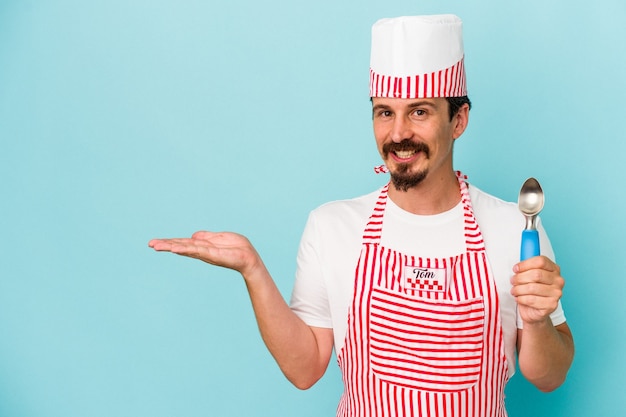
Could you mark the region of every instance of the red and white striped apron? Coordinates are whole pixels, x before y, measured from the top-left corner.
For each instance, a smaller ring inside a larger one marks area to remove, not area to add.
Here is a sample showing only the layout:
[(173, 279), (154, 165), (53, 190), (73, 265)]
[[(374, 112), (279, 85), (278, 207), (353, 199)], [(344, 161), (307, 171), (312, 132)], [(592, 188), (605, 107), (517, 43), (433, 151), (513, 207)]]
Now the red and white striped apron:
[(464, 175), (458, 173), (465, 221), (466, 252), (457, 256), (430, 259), (401, 253), (380, 245), (388, 186), (383, 188), (364, 232), (361, 255), (356, 269), (354, 298), (349, 311), (347, 332), (344, 346), (337, 356), (345, 388), (338, 407), (338, 417), (399, 416), (465, 417), (506, 416), (504, 404), (504, 388), (508, 378), (497, 292), (485, 251), (483, 238), (474, 216)]

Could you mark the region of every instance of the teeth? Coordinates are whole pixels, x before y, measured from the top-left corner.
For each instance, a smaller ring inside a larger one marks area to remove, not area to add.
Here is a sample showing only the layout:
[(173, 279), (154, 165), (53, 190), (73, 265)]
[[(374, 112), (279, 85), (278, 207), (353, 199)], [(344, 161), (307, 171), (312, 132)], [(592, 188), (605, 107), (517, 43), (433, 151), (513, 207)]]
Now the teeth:
[(405, 151), (396, 151), (395, 153), (398, 157), (402, 159), (406, 159), (409, 158), (415, 154), (415, 151), (413, 150), (409, 150)]

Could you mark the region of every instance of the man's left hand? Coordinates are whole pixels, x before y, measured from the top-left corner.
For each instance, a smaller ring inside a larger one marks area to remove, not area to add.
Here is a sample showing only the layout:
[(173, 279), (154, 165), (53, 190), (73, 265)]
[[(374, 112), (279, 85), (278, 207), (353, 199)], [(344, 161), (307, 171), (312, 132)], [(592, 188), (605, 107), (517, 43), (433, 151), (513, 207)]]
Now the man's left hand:
[(547, 320), (550, 314), (556, 310), (559, 301), (561, 297), (565, 281), (560, 274), (560, 267), (545, 256), (537, 256), (518, 263), (514, 266), (513, 270), (515, 274), (511, 279), (512, 286), (511, 293), (516, 298), (520, 315), (524, 323), (535, 323)]

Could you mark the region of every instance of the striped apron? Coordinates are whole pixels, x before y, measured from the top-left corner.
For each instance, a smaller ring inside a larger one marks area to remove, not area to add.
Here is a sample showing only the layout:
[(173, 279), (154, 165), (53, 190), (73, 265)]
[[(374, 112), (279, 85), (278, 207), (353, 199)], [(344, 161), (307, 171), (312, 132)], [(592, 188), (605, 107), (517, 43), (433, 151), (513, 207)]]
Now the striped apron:
[(482, 417), (489, 416), (505, 417), (504, 388), (508, 378), (497, 292), (485, 251), (484, 241), (473, 212), (465, 176), (458, 172), (465, 223), (466, 252), (459, 255), (446, 258), (426, 258), (401, 253), (380, 245), (388, 186), (383, 188), (364, 232), (362, 252), (356, 269), (354, 296), (348, 315), (348, 326), (344, 346), (337, 356), (345, 388), (336, 414), (343, 417), (416, 416)]

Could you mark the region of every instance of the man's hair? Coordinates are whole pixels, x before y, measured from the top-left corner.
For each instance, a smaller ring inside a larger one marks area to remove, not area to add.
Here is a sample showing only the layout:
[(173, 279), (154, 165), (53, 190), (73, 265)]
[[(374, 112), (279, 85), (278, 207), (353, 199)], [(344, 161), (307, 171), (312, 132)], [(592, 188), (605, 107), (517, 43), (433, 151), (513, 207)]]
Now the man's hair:
[(445, 97), (449, 104), (449, 113), (450, 121), (452, 120), (459, 110), (464, 104), (468, 104), (470, 110), (471, 108), (471, 102), (468, 96), (461, 96), (459, 97)]

